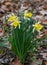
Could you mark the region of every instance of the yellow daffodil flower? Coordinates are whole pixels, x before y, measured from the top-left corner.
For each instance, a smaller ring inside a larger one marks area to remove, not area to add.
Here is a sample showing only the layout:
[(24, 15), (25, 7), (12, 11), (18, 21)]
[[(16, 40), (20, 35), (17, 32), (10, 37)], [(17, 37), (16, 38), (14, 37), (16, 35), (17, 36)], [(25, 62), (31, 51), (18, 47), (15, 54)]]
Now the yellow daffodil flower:
[(13, 22), (11, 25), (14, 25), (12, 26), (16, 27), (20, 25), (20, 22), (18, 21)]
[(35, 25), (33, 25), (34, 29), (37, 29), (35, 30), (39, 31), (44, 27), (39, 23), (35, 23)]
[(27, 9), (24, 13), (24, 19), (31, 17), (32, 17), (32, 13), (27, 11)]
[(18, 18), (18, 17), (13, 14), (14, 15), (10, 15), (8, 19), (8, 21), (12, 22), (19, 19)]

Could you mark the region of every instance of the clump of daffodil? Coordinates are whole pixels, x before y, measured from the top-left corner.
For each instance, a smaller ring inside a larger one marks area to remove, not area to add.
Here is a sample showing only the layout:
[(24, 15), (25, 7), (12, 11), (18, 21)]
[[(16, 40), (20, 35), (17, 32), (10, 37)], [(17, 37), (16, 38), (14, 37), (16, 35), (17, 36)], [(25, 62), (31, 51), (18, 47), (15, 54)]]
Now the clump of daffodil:
[(24, 19), (32, 17), (32, 13), (30, 11), (29, 13), (27, 9), (24, 13)]
[(12, 22), (19, 19), (18, 18), (18, 17), (12, 13), (13, 14), (9, 15), (8, 21)]
[(40, 23), (36, 23), (33, 25), (34, 29), (35, 30), (40, 31), (43, 27)]

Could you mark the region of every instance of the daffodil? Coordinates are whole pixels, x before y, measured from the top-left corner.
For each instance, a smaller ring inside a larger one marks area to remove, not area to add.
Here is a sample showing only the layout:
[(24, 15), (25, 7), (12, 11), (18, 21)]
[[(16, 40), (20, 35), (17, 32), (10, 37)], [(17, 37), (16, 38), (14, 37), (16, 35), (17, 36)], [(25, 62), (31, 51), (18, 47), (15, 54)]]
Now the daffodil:
[(17, 16), (13, 14), (14, 15), (11, 15), (9, 16), (8, 21), (12, 22), (19, 19), (18, 18)]
[(29, 13), (27, 9), (24, 13), (24, 19), (32, 17), (32, 13), (30, 11)]
[(40, 23), (36, 23), (33, 25), (34, 29), (35, 30), (40, 31), (43, 27)]
[(20, 26), (20, 22), (19, 21), (15, 21), (10, 25), (13, 25), (15, 27)]

